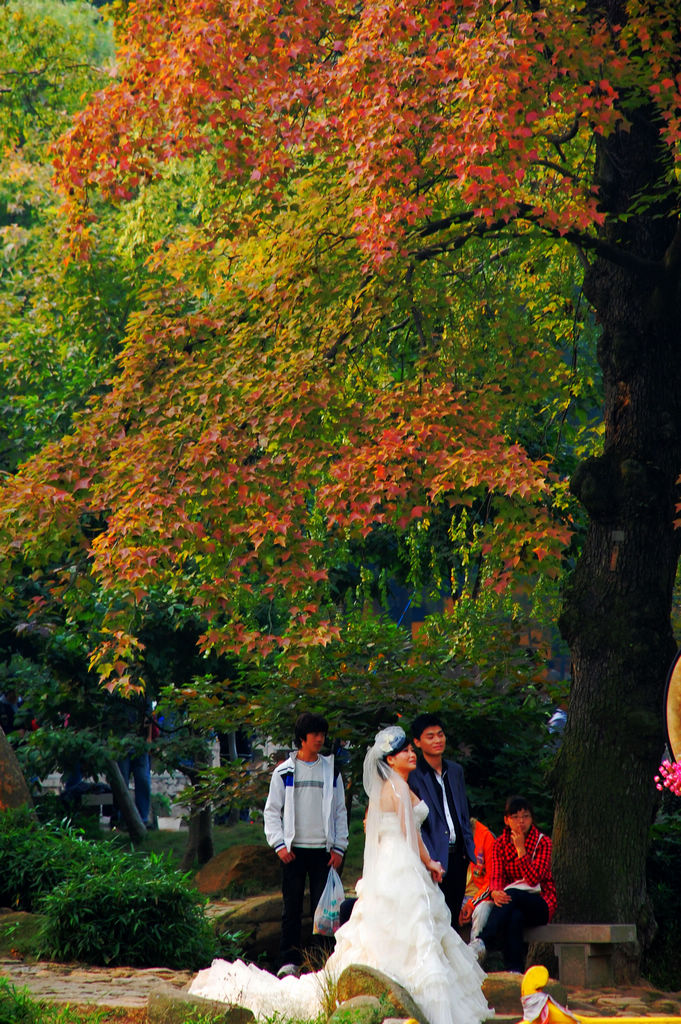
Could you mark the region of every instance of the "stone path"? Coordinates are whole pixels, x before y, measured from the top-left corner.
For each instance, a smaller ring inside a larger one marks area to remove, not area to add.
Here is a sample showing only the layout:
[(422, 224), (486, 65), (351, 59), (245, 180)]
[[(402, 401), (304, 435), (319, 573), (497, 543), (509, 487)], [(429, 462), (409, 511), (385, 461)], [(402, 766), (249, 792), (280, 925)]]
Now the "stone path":
[[(150, 991), (158, 985), (171, 985), (181, 990), (189, 981), (193, 973), (159, 968), (144, 969), (83, 967), (78, 965), (61, 965), (48, 962), (27, 963), (19, 960), (0, 958), (0, 974), (18, 987), (26, 987), (34, 997), (53, 1003), (69, 1003), (73, 1005), (96, 1005), (109, 1008), (145, 1008)], [(663, 993), (644, 984), (630, 988), (614, 988), (597, 990), (569, 989), (568, 1007), (578, 1013), (591, 1016), (681, 1016), (681, 993)], [(521, 1018), (520, 1007), (517, 1020)]]
[(136, 969), (124, 967), (110, 968), (87, 967), (46, 962), (28, 963), (3, 957), (0, 961), (0, 976), (5, 977), (18, 988), (27, 988), (35, 998), (53, 1003), (69, 1003), (73, 1005), (95, 1005), (111, 1008), (135, 1008), (146, 1007), (150, 991), (160, 984), (181, 988), (189, 982), (193, 972), (172, 971), (164, 968)]

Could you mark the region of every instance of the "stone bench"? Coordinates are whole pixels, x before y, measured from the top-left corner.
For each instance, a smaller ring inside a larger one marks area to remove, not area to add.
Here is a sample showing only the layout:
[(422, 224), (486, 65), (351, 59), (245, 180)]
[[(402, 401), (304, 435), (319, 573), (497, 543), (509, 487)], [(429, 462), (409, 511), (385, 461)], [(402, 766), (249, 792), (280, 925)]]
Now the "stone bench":
[(530, 943), (552, 943), (559, 963), (559, 980), (563, 985), (587, 988), (599, 988), (614, 985), (612, 957), (614, 944), (636, 942), (636, 927), (632, 924), (589, 924), (553, 923), (524, 930), (525, 940)]

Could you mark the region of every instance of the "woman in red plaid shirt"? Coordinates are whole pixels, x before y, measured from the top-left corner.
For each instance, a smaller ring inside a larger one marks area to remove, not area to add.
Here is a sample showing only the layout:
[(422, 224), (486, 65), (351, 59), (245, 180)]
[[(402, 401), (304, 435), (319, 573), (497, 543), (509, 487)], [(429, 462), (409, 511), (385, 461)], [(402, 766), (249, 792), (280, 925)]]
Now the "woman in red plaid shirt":
[(551, 869), (551, 839), (540, 832), (534, 824), (532, 808), (524, 797), (516, 795), (506, 801), (503, 832), (494, 843), (490, 876), (490, 894), (494, 906), (480, 937), (472, 942), (471, 946), (481, 962), (485, 959), (487, 945), (502, 937), (505, 970), (521, 973), (524, 969), (525, 951), (523, 928), (548, 924), (556, 909), (556, 891)]

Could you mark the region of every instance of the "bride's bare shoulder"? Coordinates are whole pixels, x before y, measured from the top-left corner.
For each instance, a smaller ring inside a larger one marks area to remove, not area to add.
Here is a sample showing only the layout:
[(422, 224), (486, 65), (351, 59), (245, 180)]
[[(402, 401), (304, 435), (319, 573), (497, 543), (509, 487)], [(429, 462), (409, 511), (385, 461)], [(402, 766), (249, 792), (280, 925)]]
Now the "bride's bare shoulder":
[(398, 807), (398, 797), (393, 786), (389, 780), (385, 780), (381, 789), (380, 800), (380, 806), (382, 811), (396, 811)]

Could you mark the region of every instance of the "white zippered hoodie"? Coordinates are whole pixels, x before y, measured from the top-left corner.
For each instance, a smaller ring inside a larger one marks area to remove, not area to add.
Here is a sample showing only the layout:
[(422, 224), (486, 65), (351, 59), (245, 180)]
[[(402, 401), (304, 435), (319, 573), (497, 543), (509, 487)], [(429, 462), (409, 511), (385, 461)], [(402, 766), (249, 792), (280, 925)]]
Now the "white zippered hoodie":
[[(268, 796), (264, 810), (264, 831), (268, 843), (276, 852), (284, 847), (290, 851), (295, 833), (294, 796), (294, 776), (297, 751), (292, 751), (290, 756), (273, 770)], [(334, 756), (321, 756), (323, 779), (322, 802), (323, 823), (327, 850), (344, 854), (348, 844), (348, 829), (343, 782), (339, 773), (334, 772)]]

